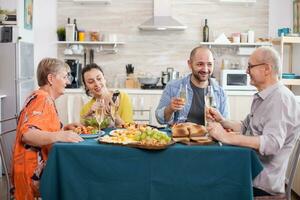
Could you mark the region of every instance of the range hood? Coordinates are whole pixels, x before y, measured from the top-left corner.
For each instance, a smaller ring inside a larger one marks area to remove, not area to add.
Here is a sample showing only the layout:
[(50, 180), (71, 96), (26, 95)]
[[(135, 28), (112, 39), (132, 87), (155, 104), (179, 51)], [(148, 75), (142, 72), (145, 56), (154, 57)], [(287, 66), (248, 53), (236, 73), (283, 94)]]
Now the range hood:
[(188, 28), (176, 20), (171, 16), (171, 0), (153, 0), (153, 17), (146, 21), (142, 24), (139, 27), (140, 30), (149, 30), (147, 31), (156, 30), (183, 30)]

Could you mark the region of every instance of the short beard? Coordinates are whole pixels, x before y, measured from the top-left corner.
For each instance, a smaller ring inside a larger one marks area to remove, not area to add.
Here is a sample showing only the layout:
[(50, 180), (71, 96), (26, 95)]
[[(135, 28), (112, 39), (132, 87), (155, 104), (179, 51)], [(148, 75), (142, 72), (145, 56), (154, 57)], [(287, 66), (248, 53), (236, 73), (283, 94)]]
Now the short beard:
[(199, 73), (194, 73), (193, 71), (193, 76), (196, 80), (200, 82), (204, 82), (208, 80), (208, 78), (204, 79), (206, 80), (200, 78)]

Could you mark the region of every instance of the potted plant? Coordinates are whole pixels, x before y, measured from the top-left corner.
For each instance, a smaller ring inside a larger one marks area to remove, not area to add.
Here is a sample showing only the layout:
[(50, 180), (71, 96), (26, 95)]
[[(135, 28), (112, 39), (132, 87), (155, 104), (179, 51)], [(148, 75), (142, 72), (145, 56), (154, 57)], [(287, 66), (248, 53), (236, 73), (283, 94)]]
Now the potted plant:
[(0, 23), (3, 21), (7, 20), (7, 16), (8, 12), (7, 10), (3, 9), (0, 8)]
[(59, 27), (57, 30), (57, 34), (59, 42), (60, 41), (65, 41), (66, 37), (65, 36), (65, 28), (63, 27)]

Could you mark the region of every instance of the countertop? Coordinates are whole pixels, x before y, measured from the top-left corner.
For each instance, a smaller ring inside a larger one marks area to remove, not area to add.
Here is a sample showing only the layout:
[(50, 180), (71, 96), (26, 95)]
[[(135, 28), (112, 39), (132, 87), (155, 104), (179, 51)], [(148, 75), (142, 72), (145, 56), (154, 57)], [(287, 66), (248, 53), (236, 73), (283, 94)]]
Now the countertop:
[[(158, 89), (137, 89), (119, 88), (111, 88), (111, 90), (118, 90), (123, 91), (129, 94), (139, 94), (141, 95), (146, 94), (144, 95), (150, 94), (154, 94), (161, 95), (163, 91), (164, 90)], [(228, 96), (251, 96), (257, 91), (225, 91)], [(82, 88), (78, 88), (74, 89), (66, 89), (65, 93), (68, 94), (78, 94), (85, 93), (84, 89)]]

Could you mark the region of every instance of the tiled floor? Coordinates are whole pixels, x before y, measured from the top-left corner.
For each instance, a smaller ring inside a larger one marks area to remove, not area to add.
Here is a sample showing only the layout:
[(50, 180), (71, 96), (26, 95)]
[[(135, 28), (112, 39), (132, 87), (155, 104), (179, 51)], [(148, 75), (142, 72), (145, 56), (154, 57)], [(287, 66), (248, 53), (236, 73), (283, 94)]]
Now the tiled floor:
[[(6, 182), (4, 177), (0, 177), (0, 192), (1, 190), (0, 196), (0, 200), (6, 200), (6, 188), (5, 186)], [(295, 195), (293, 195), (292, 198), (292, 200), (300, 200), (300, 197)]]

